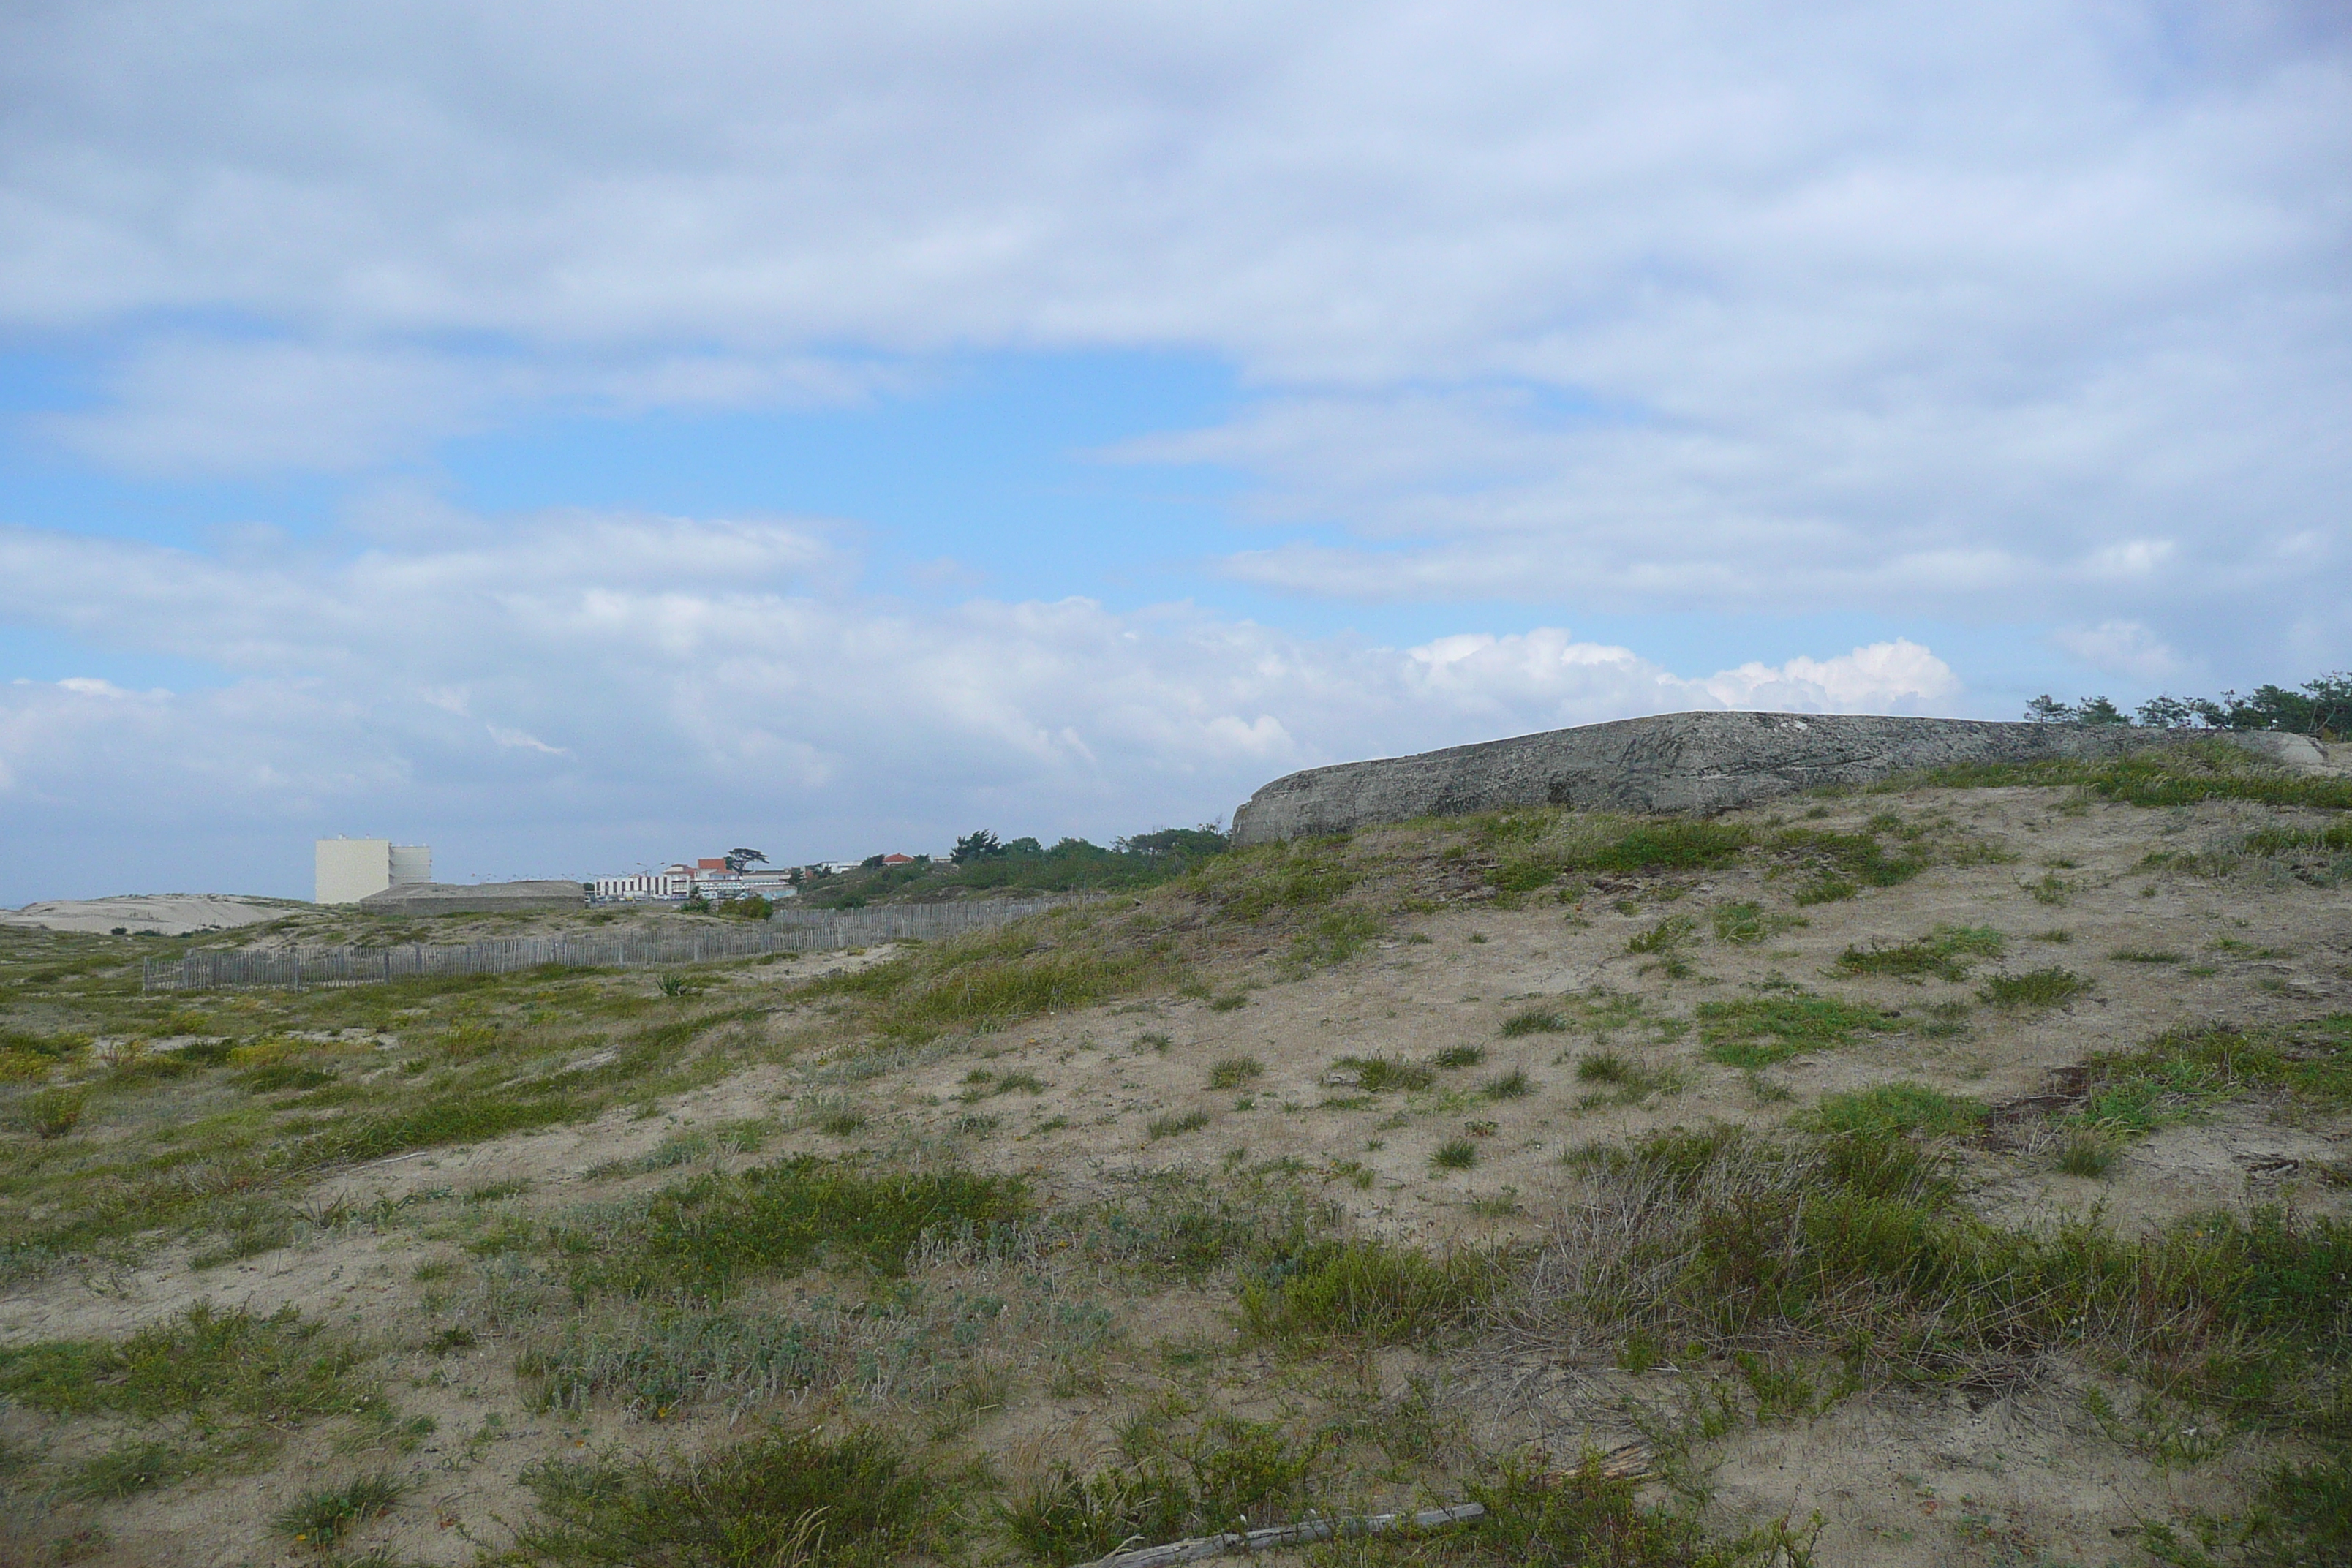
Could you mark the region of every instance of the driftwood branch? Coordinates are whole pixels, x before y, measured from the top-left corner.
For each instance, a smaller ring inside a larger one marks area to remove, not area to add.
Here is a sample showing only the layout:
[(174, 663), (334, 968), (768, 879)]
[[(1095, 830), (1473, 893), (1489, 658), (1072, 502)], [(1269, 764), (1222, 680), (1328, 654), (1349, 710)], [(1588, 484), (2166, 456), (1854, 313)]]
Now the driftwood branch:
[(1255, 1531), (1190, 1539), (1163, 1545), (1114, 1552), (1086, 1568), (1159, 1568), (1227, 1555), (1244, 1554), (1328, 1540), (1387, 1533), (1408, 1528), (1420, 1529), (1438, 1528), (1484, 1517), (1484, 1506), (1474, 1502), (1411, 1513), (1393, 1513), (1339, 1519), (1310, 1519), (1291, 1524)]

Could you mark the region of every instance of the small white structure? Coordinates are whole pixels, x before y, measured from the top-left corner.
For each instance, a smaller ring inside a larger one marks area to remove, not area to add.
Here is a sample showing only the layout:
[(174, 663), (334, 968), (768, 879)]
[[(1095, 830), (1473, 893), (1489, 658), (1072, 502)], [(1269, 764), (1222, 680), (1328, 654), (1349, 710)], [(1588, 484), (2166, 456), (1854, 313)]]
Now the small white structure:
[(432, 881), (430, 847), (393, 845), (388, 839), (340, 837), (315, 841), (315, 902), (321, 904), (351, 904), (394, 885)]

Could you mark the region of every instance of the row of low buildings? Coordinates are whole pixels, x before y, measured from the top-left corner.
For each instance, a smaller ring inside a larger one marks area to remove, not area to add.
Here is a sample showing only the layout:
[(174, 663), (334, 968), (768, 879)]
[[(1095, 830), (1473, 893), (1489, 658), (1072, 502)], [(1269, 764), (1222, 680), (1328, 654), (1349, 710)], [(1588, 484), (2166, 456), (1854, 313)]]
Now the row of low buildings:
[[(863, 862), (824, 862), (794, 868), (744, 864), (736, 857), (706, 858), (673, 863), (663, 868), (594, 879), (589, 896), (593, 902), (681, 901), (698, 895), (712, 901), (761, 895), (773, 900), (796, 897), (802, 883), (813, 876), (834, 875), (868, 866), (896, 867), (915, 864), (917, 857), (893, 853)], [(353, 904), (396, 886), (432, 884), (431, 851), (428, 847), (396, 845), (385, 838), (341, 838), (316, 840), (316, 901), (321, 904)]]
[[(799, 867), (743, 866), (726, 858), (702, 858), (691, 862), (675, 862), (661, 869), (595, 879), (592, 897), (594, 902), (682, 901), (697, 895), (714, 901), (761, 895), (773, 900), (796, 897), (803, 882), (812, 876), (833, 875), (857, 868), (861, 862), (825, 862)], [(879, 864), (888, 867), (914, 864), (917, 858), (893, 853), (879, 858)]]

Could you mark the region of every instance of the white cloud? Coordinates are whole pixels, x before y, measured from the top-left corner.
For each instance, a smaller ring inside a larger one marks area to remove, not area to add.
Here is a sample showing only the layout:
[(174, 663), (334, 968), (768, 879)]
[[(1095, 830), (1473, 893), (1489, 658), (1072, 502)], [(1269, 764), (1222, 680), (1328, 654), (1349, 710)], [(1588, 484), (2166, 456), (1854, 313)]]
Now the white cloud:
[(482, 521), (436, 510), (406, 536), (380, 510), (366, 539), (268, 559), (200, 554), (28, 531), (0, 531), (0, 616), (70, 631), (103, 627), (115, 648), (205, 659), (235, 672), (217, 689), (133, 691), (90, 679), (0, 687), (0, 789), (28, 841), (74, 847), (0, 872), (17, 898), (58, 892), (64, 875), (250, 886), (222, 868), (262, 864), (314, 831), (383, 831), (435, 841), (444, 867), (510, 870), (520, 858), (562, 875), (685, 851), (677, 836), (760, 830), (793, 858), (864, 852), (877, 839), (934, 848), (977, 822), (1097, 837), (1222, 814), (1263, 782), (1300, 766), (1645, 712), (1774, 702), (1811, 710), (1858, 710), (1958, 695), (1948, 669), (1907, 642), (1694, 679), (1559, 629), (1446, 637), (1410, 650), (1302, 637), (1176, 605), (1124, 616), (1095, 603), (973, 601), (933, 611), (843, 587), (839, 551), (805, 524), (574, 514)]
[[(131, 468), (205, 472), (362, 467), (551, 403), (627, 409), (857, 400), (949, 350), (1180, 349), (1229, 363), (1253, 395), (1227, 426), (1128, 444), (1127, 456), (1218, 460), (1258, 479), (1257, 515), (1338, 530), (1315, 548), (1278, 536), (1233, 570), (1278, 589), (1377, 596), (1503, 596), (1599, 607), (1851, 608), (2144, 620), (2175, 640), (2347, 565), (2339, 509), (2352, 464), (2334, 424), (2352, 385), (2342, 180), (2352, 142), (2352, 67), (2342, 8), (2283, 2), (2184, 8), (2160, 0), (1995, 0), (1980, 5), (984, 5), (552, 3), (368, 10), (268, 0), (127, 0), (109, 6), (16, 6), (0, 19), (0, 321), (52, 341), (121, 342), (107, 398), (47, 425), (78, 449)], [(2322, 605), (2296, 621), (2295, 647), (2344, 648), (2352, 613)]]
[(2053, 633), (2052, 640), (2062, 648), (2103, 673), (2129, 678), (2141, 683), (2158, 683), (2180, 678), (2189, 670), (2188, 663), (2145, 626), (2132, 621), (2110, 620), (2093, 627), (2064, 627)]
[(1926, 647), (1903, 638), (1855, 648), (1851, 653), (1822, 661), (1799, 656), (1776, 668), (1752, 661), (1699, 683), (1729, 707), (1791, 711), (1928, 713), (1958, 696), (1961, 684), (1952, 670)]

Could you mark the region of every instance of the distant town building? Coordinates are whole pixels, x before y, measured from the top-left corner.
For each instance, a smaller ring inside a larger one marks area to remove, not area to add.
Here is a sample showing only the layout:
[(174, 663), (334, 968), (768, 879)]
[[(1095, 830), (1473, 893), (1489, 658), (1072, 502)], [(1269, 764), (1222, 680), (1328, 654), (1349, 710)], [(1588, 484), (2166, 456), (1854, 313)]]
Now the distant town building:
[(593, 901), (681, 901), (697, 894), (711, 900), (761, 895), (772, 900), (795, 897), (797, 872), (785, 868), (735, 868), (723, 858), (701, 858), (691, 863), (676, 862), (657, 871), (596, 879), (593, 884)]
[(396, 885), (432, 881), (431, 852), (428, 846), (395, 846), (387, 839), (339, 837), (315, 841), (314, 901), (320, 904), (350, 904)]

